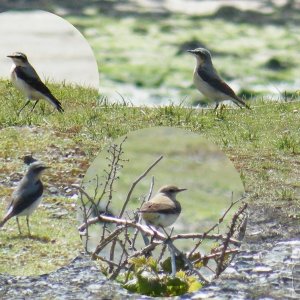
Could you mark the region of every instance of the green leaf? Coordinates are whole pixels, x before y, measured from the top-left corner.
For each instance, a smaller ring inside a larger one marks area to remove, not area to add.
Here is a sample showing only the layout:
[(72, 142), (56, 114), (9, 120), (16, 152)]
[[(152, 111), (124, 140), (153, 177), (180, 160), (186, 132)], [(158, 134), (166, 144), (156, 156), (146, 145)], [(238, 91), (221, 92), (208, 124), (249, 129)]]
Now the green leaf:
[(161, 279), (157, 276), (153, 276), (152, 273), (148, 272), (144, 272), (137, 276), (138, 280), (138, 290), (141, 294), (151, 296), (164, 296), (166, 293), (166, 286)]

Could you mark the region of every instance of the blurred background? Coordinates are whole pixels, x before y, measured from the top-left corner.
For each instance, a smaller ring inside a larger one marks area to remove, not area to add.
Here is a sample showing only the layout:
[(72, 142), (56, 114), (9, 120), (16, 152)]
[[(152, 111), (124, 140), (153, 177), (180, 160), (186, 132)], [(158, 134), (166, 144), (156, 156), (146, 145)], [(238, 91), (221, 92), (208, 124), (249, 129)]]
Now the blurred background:
[(296, 0), (221, 1), (161, 0), (144, 0), (70, 1), (1, 1), (0, 7), (2, 11), (9, 9), (44, 9), (55, 13), (65, 18), (78, 28), (88, 40), (95, 52), (100, 73), (101, 94), (108, 96), (109, 100), (121, 102), (126, 101), (135, 105), (144, 104), (154, 105), (158, 104), (179, 103), (195, 105), (205, 103), (206, 99), (195, 90), (192, 81), (195, 59), (185, 51), (199, 46), (208, 48), (212, 53), (216, 68), (238, 94), (247, 98), (262, 97), (273, 100), (288, 99), (299, 88), (300, 46), (300, 2)]
[[(113, 185), (112, 199), (109, 208), (109, 212), (116, 216), (120, 213), (128, 193), (134, 181), (138, 178), (162, 155), (163, 159), (137, 184), (132, 194), (124, 215), (127, 218), (132, 218), (134, 211), (138, 210), (148, 195), (152, 176), (154, 177), (153, 195), (155, 195), (159, 188), (169, 184), (188, 189), (176, 196), (182, 207), (182, 213), (174, 224), (175, 233), (204, 232), (216, 223), (230, 205), (231, 201), (240, 199), (244, 193), (244, 187), (239, 174), (229, 159), (216, 145), (197, 134), (180, 129), (168, 127), (156, 127), (133, 131), (126, 135), (127, 139), (123, 144), (120, 163), (123, 167), (118, 169), (117, 178)], [(96, 203), (102, 194), (112, 159), (110, 154), (105, 148), (91, 164), (83, 180), (82, 184), (85, 190)], [(240, 202), (230, 211), (225, 220), (218, 228), (218, 232), (224, 233), (229, 225), (233, 214), (241, 204)], [(89, 231), (90, 243), (89, 247), (94, 248), (100, 236), (98, 230)], [(105, 211), (109, 195), (107, 192), (100, 202), (99, 211)], [(125, 137), (121, 137), (110, 143), (118, 145), (123, 141)], [(185, 245), (185, 240), (181, 246), (188, 249), (189, 245)], [(84, 222), (79, 214), (80, 223)], [(100, 232), (103, 227), (99, 226)]]
[(69, 0), (37, 1), (12, 1), (1, 1), (0, 7), (2, 11), (9, 9), (44, 9), (55, 13), (65, 18), (78, 28), (87, 39), (95, 52), (100, 73), (101, 95), (107, 96), (110, 101), (125, 102), (135, 105), (157, 105), (173, 103), (190, 105), (205, 104), (206, 100), (192, 85), (192, 77), (195, 61), (185, 50), (198, 47), (206, 47), (211, 51), (215, 65), (223, 77), (239, 95), (248, 98), (262, 97), (273, 100), (289, 99), (299, 87), (300, 47), (300, 2), (295, 0), (223, 1), (169, 0), (137, 0), (73, 1)]
[(35, 10), (33, 11), (9, 11), (0, 14), (0, 37), (1, 41), (0, 58), (0, 78), (9, 78), (12, 61), (7, 55), (17, 52), (22, 52), (26, 54), (30, 63), (32, 64), (43, 81), (49, 81), (58, 83), (75, 84), (99, 90), (99, 76), (97, 64), (92, 48), (79, 31), (67, 21), (55, 14), (44, 11)]

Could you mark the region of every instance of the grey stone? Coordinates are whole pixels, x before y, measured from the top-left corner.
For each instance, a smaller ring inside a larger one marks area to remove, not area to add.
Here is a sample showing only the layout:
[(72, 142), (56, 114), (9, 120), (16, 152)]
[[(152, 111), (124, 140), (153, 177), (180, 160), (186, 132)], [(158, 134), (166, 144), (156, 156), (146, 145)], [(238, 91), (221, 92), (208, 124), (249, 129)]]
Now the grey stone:
[[(300, 244), (300, 240), (294, 240), (297, 235), (289, 236), (285, 235), (287, 231), (283, 231), (281, 236), (274, 237), (272, 231), (268, 231), (268, 221), (267, 218), (264, 222), (264, 236), (253, 235), (261, 225), (257, 225), (254, 221), (249, 223), (241, 252), (234, 257), (231, 264), (220, 277), (197, 292), (178, 297), (184, 299), (232, 299), (236, 300), (243, 299), (300, 299), (300, 295), (294, 291), (293, 286), (292, 268), (295, 263), (299, 262), (297, 250)], [(22, 277), (0, 274), (0, 300), (17, 299), (67, 299), (146, 299), (151, 297), (130, 294), (115, 282), (109, 281), (100, 272), (88, 256), (82, 254), (69, 265), (49, 274), (35, 277)], [(262, 220), (265, 216), (265, 210), (260, 213), (257, 209), (251, 213)], [(271, 227), (274, 222), (271, 220)]]

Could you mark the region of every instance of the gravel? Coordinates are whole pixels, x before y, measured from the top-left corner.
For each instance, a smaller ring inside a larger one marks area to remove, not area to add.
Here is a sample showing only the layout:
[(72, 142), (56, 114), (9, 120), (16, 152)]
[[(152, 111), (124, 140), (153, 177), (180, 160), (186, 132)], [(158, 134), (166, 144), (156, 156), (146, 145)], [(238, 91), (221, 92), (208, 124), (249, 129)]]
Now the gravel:
[[(245, 238), (240, 253), (236, 255), (230, 266), (226, 269), (220, 277), (209, 285), (197, 292), (181, 296), (181, 299), (282, 299), (300, 299), (300, 294), (296, 293), (293, 287), (292, 267), (300, 261), (300, 251), (299, 226), (292, 231), (288, 239), (285, 235), (287, 230), (281, 228), (282, 232), (275, 237), (273, 232), (274, 224), (274, 211), (265, 209), (260, 212), (253, 206), (250, 210), (250, 215), (255, 212), (255, 219), (250, 220)], [(0, 274), (0, 299), (103, 299), (140, 299), (141, 295), (132, 295), (115, 282), (109, 281), (99, 271), (87, 255), (81, 254), (68, 265), (52, 273), (34, 277), (24, 277)], [(265, 226), (260, 226), (263, 220)]]

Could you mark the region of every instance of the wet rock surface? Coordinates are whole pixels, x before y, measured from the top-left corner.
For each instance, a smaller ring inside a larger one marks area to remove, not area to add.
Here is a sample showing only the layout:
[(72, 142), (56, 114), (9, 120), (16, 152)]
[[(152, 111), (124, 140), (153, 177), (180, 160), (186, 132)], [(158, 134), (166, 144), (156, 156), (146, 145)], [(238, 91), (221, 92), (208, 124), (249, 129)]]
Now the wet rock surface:
[(273, 208), (267, 208), (258, 205), (250, 209), (250, 216), (246, 236), (241, 247), (241, 251), (234, 259), (228, 268), (223, 273), (220, 278), (214, 281), (211, 285), (204, 288), (190, 297), (193, 299), (300, 299), (300, 295), (295, 292), (293, 284), (293, 266), (300, 263), (300, 243), (299, 224), (297, 220), (291, 220), (287, 219)]
[[(245, 239), (240, 252), (220, 277), (208, 286), (195, 293), (182, 296), (181, 299), (300, 299), (300, 295), (295, 292), (293, 284), (293, 266), (300, 263), (300, 241), (299, 224), (297, 220), (282, 223), (279, 215), (271, 209), (261, 209), (251, 206), (250, 211), (250, 219)], [(130, 294), (116, 283), (107, 280), (98, 270), (88, 256), (82, 255), (73, 260), (71, 264), (50, 274), (33, 277), (22, 277), (0, 274), (0, 299), (6, 299), (130, 299), (136, 299), (141, 297)]]
[(52, 273), (35, 277), (28, 277), (14, 276), (3, 274), (0, 275), (0, 299), (85, 299), (122, 299), (126, 298), (126, 291), (120, 288), (116, 283), (107, 281), (104, 275), (102, 275), (88, 256), (82, 254), (71, 262), (71, 264)]

